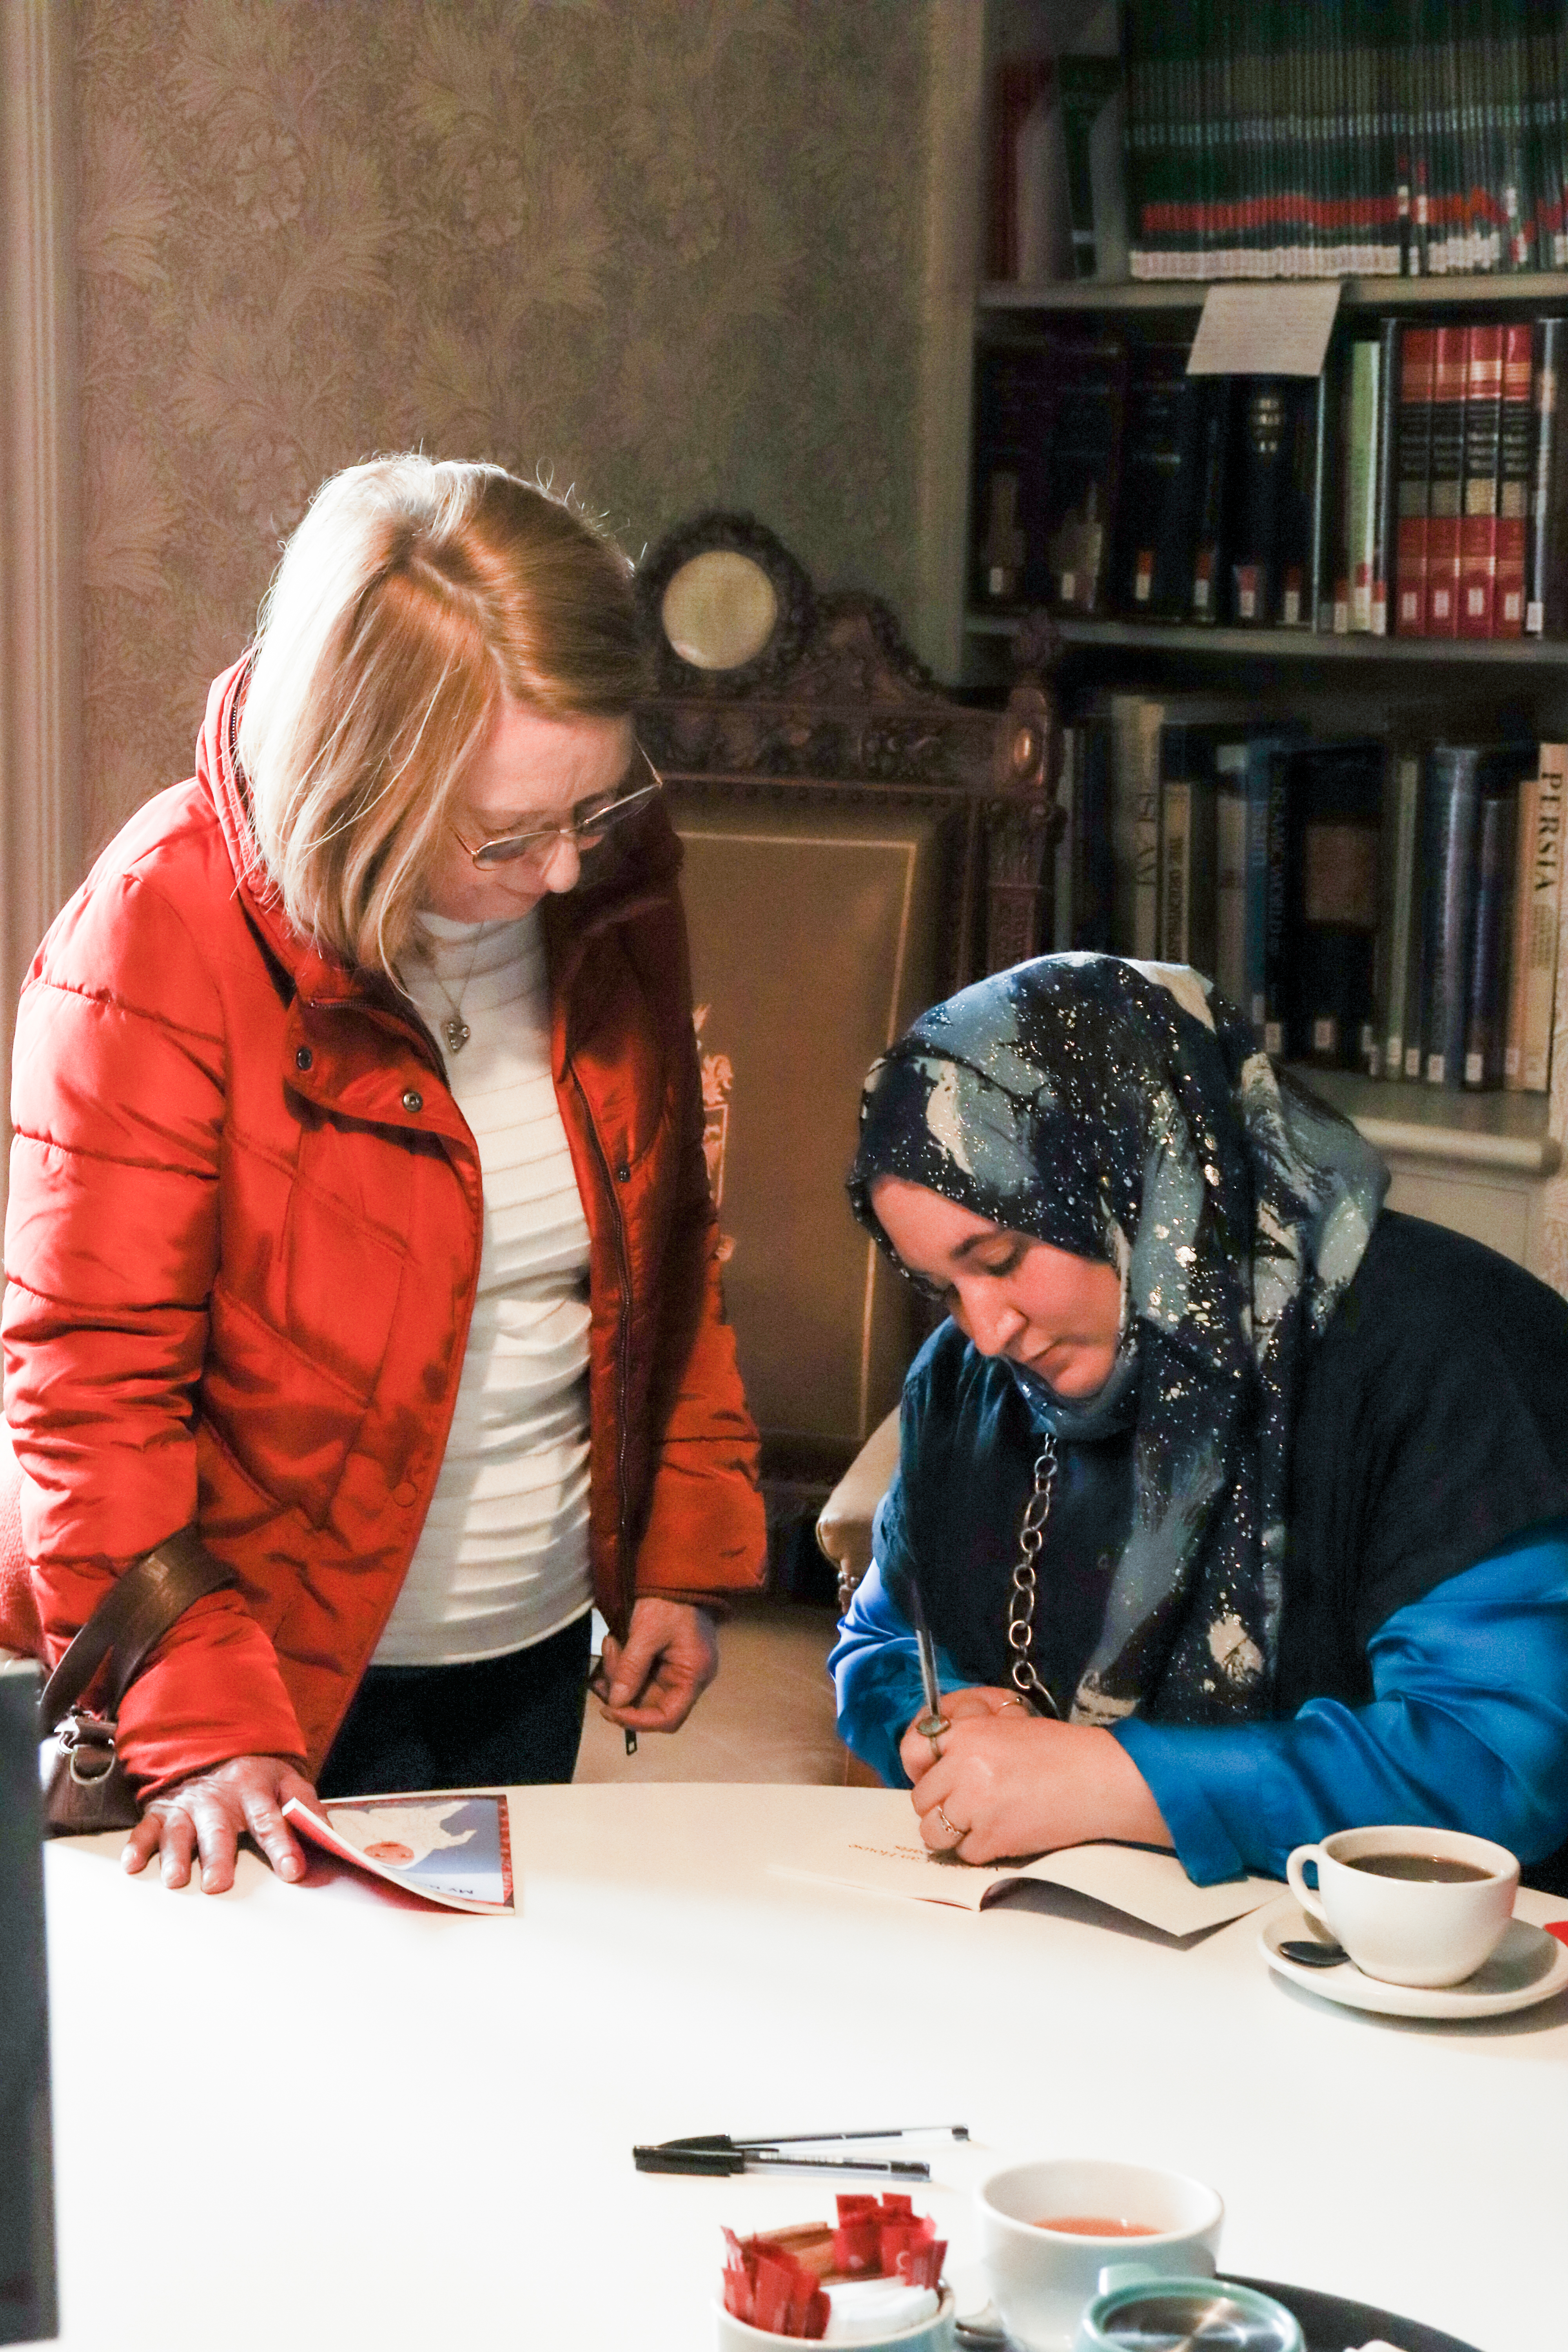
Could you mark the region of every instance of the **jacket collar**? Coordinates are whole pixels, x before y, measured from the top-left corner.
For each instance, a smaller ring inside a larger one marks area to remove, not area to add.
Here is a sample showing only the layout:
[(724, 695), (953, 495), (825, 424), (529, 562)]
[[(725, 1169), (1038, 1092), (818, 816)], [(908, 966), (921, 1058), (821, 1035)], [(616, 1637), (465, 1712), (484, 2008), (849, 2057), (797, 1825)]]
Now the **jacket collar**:
[[(212, 682), (197, 746), (196, 776), (215, 806), (235, 875), (238, 896), (263, 944), (287, 974), (300, 1000), (317, 1005), (356, 1000), (378, 1013), (395, 1012), (407, 1027), (417, 1025), (381, 976), (352, 966), (316, 947), (289, 924), (276, 887), (261, 863), (251, 824), (248, 797), (237, 751), (237, 732), (253, 652), (249, 651)], [(604, 879), (543, 901), (542, 920), (549, 966), (557, 990), (570, 985), (593, 937), (673, 898), (684, 851), (662, 804), (635, 826), (637, 836)]]

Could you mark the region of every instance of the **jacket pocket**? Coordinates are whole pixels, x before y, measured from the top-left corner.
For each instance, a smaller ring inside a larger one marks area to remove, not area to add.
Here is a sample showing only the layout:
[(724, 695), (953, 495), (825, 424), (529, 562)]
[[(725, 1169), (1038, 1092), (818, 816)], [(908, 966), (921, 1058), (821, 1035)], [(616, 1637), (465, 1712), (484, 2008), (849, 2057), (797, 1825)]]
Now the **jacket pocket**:
[(228, 1291), (220, 1280), (210, 1296), (208, 1348), (202, 1378), (202, 1410), (224, 1446), (261, 1490), (285, 1507), (297, 1507), (316, 1527), (325, 1524), (349, 1454), (369, 1405), (370, 1387), (348, 1383), (318, 1352), (299, 1344)]

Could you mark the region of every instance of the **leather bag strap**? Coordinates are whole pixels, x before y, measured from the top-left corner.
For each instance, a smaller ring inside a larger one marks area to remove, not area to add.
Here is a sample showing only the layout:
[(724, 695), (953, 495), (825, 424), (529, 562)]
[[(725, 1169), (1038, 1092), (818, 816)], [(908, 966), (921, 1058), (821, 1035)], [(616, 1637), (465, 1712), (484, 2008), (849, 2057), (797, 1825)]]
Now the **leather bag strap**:
[(39, 1737), (47, 1738), (82, 1694), (111, 1652), (113, 1661), (108, 1713), (116, 1714), (123, 1696), (149, 1654), (195, 1600), (237, 1582), (233, 1571), (207, 1550), (194, 1525), (178, 1531), (123, 1571), (68, 1645), (47, 1682), (39, 1702)]

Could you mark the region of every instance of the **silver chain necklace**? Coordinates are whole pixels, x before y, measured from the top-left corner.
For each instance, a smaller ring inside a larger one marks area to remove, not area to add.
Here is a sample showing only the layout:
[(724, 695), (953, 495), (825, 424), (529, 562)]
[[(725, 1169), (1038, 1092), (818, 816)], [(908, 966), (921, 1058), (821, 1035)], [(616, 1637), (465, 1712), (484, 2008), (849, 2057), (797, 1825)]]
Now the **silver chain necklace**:
[(449, 1054), (455, 1056), (471, 1038), (471, 1028), (462, 1018), (462, 1004), (474, 974), (479, 950), (486, 926), (481, 923), (476, 933), (468, 971), (455, 1001), (437, 971), (433, 957), (429, 967), (436, 985), (448, 1006), (448, 1015), (439, 1024)]
[(1010, 1680), (1027, 1704), (1042, 1700), (1051, 1716), (1060, 1720), (1060, 1711), (1048, 1687), (1040, 1678), (1029, 1655), (1037, 1591), (1037, 1565), (1049, 1515), (1058, 1466), (1055, 1436), (1046, 1432), (1034, 1467), (1033, 1488), (1024, 1511), (1018, 1560), (1013, 1573), (1006, 1629), (1007, 1646), (1011, 1654)]

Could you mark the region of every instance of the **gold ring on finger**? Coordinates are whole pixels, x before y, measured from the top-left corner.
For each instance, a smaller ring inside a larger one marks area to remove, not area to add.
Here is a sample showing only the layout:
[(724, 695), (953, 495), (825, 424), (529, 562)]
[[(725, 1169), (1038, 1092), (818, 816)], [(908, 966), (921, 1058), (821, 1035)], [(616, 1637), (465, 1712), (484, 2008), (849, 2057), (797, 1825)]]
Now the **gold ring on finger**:
[(938, 1818), (952, 1838), (955, 1846), (961, 1843), (970, 1832), (968, 1828), (961, 1828), (951, 1822), (942, 1806), (939, 1803), (935, 1809)]

